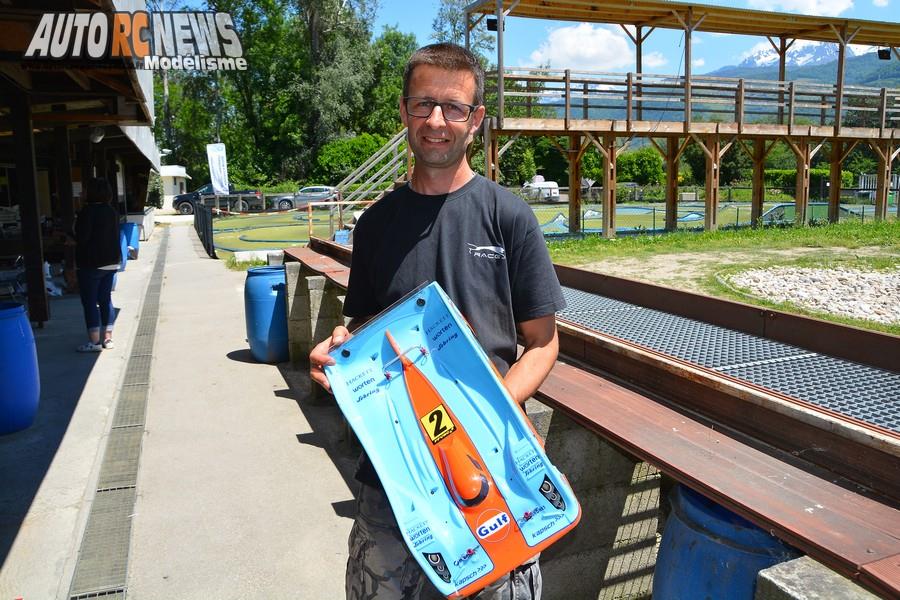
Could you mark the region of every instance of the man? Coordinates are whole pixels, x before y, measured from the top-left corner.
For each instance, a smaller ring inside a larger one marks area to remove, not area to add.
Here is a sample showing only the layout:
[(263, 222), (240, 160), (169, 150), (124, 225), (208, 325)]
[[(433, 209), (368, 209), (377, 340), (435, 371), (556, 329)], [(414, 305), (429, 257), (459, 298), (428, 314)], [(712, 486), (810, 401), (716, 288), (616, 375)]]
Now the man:
[[(310, 353), (311, 378), (328, 389), (322, 366), (334, 363), (327, 353), (330, 347), (348, 340), (351, 331), (425, 281), (438, 281), (468, 320), (491, 359), (504, 377), (504, 383), (514, 400), (523, 404), (536, 390), (553, 366), (559, 350), (554, 313), (565, 305), (539, 226), (530, 208), (516, 196), (473, 172), (466, 159), (466, 150), (484, 120), (483, 91), (484, 74), (474, 55), (454, 44), (437, 44), (418, 49), (406, 66), (400, 112), (416, 162), (409, 184), (390, 194), (364, 212), (354, 232), (354, 249), (344, 313), (352, 318), (348, 328), (339, 327)], [(377, 476), (366, 455), (362, 455), (357, 477), (362, 483), (358, 498), (359, 510), (351, 535), (346, 584), (347, 598), (414, 599), (441, 597), (407, 550)], [(536, 560), (517, 569), (479, 594), (478, 599), (540, 598), (541, 576)], [(516, 361), (516, 330), (522, 335), (524, 352)]]

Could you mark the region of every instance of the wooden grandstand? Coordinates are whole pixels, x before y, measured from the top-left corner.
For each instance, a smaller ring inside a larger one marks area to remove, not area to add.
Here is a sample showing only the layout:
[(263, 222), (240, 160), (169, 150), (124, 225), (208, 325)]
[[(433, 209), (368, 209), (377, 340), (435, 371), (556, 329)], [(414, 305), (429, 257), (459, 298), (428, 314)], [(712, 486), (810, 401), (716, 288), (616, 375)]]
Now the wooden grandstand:
[[(753, 159), (751, 222), (757, 223), (762, 213), (764, 194), (764, 160), (778, 139), (788, 144), (797, 158), (796, 223), (807, 223), (811, 160), (828, 144), (831, 150), (830, 162), (829, 221), (839, 220), (841, 164), (859, 143), (869, 144), (878, 159), (875, 205), (875, 219), (886, 218), (892, 164), (900, 153), (900, 89), (845, 85), (846, 50), (849, 43), (876, 46), (890, 59), (900, 60), (900, 23), (820, 17), (654, 0), (617, 0), (601, 3), (573, 0), (479, 0), (466, 7), (468, 32), (487, 17), (498, 33), (496, 82), (497, 102), (485, 124), (486, 172), (496, 180), (502, 149), (500, 139), (532, 134), (568, 138), (568, 147), (558, 146), (569, 162), (569, 229), (573, 232), (581, 231), (581, 156), (593, 145), (605, 159), (602, 200), (603, 234), (608, 237), (615, 236), (615, 158), (634, 137), (647, 138), (666, 160), (666, 229), (676, 229), (679, 158), (688, 144), (697, 143), (706, 155), (705, 229), (716, 229), (719, 200), (719, 159), (735, 143)], [(605, 73), (601, 64), (595, 70), (509, 68), (504, 65), (504, 19), (511, 17), (612, 24), (620, 25), (636, 47), (634, 73)], [(694, 31), (766, 36), (779, 56), (779, 80), (769, 81), (702, 76), (691, 73), (691, 36)], [(833, 85), (786, 81), (786, 53), (798, 39), (838, 44), (837, 75)], [(681, 30), (684, 36), (683, 74), (650, 74), (643, 72), (642, 45), (657, 28)]]

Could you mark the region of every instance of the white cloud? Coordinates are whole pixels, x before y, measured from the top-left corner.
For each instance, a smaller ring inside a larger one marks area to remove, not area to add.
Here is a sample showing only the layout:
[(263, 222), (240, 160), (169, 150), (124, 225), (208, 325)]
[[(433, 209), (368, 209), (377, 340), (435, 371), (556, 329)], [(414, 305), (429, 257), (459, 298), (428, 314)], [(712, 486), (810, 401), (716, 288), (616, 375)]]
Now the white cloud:
[(888, 0), (873, 0), (873, 5), (880, 8), (887, 7), (889, 3)]
[(691, 61), (692, 66), (697, 67), (702, 67), (705, 65), (705, 61), (702, 57)]
[(557, 69), (566, 68), (578, 70), (608, 71), (634, 67), (634, 52), (632, 43), (621, 29), (585, 23), (575, 25), (556, 28), (551, 30), (547, 37), (529, 57), (531, 64), (521, 66), (535, 66), (548, 64)]
[(663, 66), (668, 63), (668, 59), (660, 52), (654, 51), (643, 56), (642, 60), (644, 68), (651, 68), (651, 69)]
[[(749, 6), (756, 9), (782, 11), (797, 13), (816, 16), (836, 16), (854, 7), (853, 0), (749, 0)], [(872, 0), (876, 2), (885, 0)]]

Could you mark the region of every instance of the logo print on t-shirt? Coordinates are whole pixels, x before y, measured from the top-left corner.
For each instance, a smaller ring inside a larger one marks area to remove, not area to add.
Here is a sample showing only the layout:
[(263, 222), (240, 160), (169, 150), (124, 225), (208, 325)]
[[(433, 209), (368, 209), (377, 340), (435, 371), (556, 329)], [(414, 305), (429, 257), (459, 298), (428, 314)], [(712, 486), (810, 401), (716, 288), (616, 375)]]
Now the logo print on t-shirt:
[(505, 260), (505, 249), (500, 246), (493, 246), (487, 245), (483, 246), (479, 246), (469, 243), (467, 245), (469, 254), (475, 257), (481, 258), (485, 258), (493, 260)]

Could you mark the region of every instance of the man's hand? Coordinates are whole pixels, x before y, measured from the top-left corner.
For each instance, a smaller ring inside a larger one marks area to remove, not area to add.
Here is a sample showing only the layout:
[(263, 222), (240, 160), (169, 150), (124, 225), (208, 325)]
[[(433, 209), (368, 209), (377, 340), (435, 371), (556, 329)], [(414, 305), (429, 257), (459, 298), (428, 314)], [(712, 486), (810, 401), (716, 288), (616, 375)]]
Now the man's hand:
[(323, 369), (324, 365), (331, 365), (335, 364), (334, 359), (327, 353), (334, 347), (346, 342), (352, 335), (346, 326), (337, 326), (333, 331), (332, 335), (315, 346), (309, 355), (310, 369), (310, 378), (330, 392), (330, 385)]

